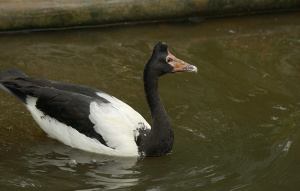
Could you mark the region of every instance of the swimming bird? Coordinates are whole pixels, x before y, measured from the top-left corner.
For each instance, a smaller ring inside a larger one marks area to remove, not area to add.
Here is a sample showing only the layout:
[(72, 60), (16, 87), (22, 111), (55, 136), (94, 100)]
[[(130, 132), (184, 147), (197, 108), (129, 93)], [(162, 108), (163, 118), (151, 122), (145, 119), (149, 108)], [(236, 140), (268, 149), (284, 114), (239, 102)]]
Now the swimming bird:
[(152, 55), (145, 65), (143, 75), (144, 89), (148, 105), (150, 109), (152, 121), (152, 127), (147, 122), (141, 115), (128, 105), (115, 97), (96, 89), (84, 86), (64, 83), (43, 79), (33, 78), (29, 77), (21, 71), (12, 68), (0, 73), (0, 87), (23, 102), (32, 115), (34, 119), (43, 130), (52, 138), (56, 139), (69, 146), (91, 152), (117, 156), (161, 156), (169, 154), (172, 150), (174, 138), (172, 126), (169, 118), (165, 110), (160, 97), (158, 87), (158, 78), (163, 75), (168, 73), (183, 72), (197, 72), (197, 67), (189, 64), (175, 57), (169, 52), (168, 47), (165, 43), (160, 42), (154, 46)]

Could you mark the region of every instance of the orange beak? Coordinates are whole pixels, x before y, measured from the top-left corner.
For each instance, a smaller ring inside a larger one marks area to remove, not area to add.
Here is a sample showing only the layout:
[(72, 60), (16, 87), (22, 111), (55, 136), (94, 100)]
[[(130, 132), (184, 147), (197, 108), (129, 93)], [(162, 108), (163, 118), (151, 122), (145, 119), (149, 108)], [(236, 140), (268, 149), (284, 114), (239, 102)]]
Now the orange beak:
[(189, 64), (179, 59), (174, 56), (168, 51), (168, 56), (166, 58), (166, 62), (172, 66), (174, 68), (172, 72), (196, 72), (197, 74), (197, 67)]

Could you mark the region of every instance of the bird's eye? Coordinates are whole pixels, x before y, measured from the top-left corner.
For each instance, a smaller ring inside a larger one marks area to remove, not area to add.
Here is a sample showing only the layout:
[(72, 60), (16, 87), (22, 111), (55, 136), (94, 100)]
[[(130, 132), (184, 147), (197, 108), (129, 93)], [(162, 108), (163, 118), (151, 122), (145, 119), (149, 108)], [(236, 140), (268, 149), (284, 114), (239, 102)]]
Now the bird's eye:
[(169, 57), (168, 59), (167, 57), (167, 61), (168, 63), (172, 61), (173, 61), (173, 59)]

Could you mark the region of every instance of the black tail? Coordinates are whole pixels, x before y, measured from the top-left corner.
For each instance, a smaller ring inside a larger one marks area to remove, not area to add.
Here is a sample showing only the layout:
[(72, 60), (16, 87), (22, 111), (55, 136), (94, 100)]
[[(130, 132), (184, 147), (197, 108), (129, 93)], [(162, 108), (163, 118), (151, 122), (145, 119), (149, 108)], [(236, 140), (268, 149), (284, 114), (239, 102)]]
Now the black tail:
[(25, 78), (29, 77), (26, 74), (21, 71), (20, 71), (16, 69), (12, 68), (10, 69), (9, 69), (0, 73), (0, 88), (4, 89), (4, 90), (13, 95), (19, 99), (23, 102), (26, 103), (26, 98), (27, 96), (12, 87), (12, 86), (16, 85), (14, 83), (15, 79)]
[(14, 68), (10, 68), (12, 69), (9, 69), (0, 73), (0, 80), (4, 78), (16, 78), (29, 77), (26, 74), (21, 71)]

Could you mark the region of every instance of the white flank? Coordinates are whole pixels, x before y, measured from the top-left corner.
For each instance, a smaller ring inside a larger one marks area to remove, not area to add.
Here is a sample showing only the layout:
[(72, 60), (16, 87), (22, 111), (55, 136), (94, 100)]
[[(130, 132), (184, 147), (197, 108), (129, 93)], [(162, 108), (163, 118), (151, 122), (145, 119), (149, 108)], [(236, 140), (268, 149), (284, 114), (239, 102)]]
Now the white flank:
[(38, 124), (50, 137), (54, 138), (67, 145), (90, 152), (98, 153), (117, 156), (138, 156), (138, 149), (134, 139), (136, 135), (137, 137), (139, 128), (151, 128), (150, 126), (141, 115), (134, 110), (129, 106), (116, 98), (104, 93), (98, 93), (98, 95), (106, 99), (111, 103), (107, 104), (102, 104), (100, 105), (96, 102), (91, 102), (90, 107), (90, 113), (89, 118), (95, 125), (94, 127), (96, 132), (100, 133), (106, 143), (109, 147), (102, 145), (98, 140), (90, 138), (80, 133), (72, 127), (68, 126), (49, 116), (44, 114), (39, 110), (36, 107), (37, 98), (28, 96), (26, 106), (31, 113), (34, 119)]

